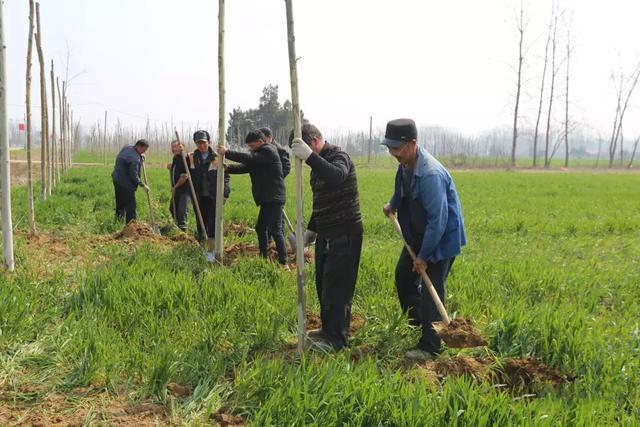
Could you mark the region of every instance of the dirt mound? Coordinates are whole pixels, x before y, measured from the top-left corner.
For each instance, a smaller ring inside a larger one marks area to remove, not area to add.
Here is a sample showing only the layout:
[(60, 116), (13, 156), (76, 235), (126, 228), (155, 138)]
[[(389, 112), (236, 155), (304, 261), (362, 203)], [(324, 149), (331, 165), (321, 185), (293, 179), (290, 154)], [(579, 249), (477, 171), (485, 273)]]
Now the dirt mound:
[(527, 358), (523, 359), (508, 359), (504, 362), (502, 377), (506, 383), (513, 387), (527, 387), (534, 383), (550, 383), (554, 385), (558, 385), (572, 381), (575, 377), (561, 373), (558, 369), (552, 368), (537, 360), (532, 358)]
[(446, 343), (448, 347), (455, 348), (469, 348), (483, 346), (487, 345), (487, 342), (479, 333), (470, 319), (457, 318), (452, 320), (448, 325), (441, 322), (434, 323), (434, 328), (441, 339)]
[(124, 227), (120, 232), (116, 234), (115, 238), (119, 239), (142, 240), (140, 239), (148, 240), (152, 240), (158, 237), (153, 232), (152, 228), (148, 224), (136, 221), (132, 221), (127, 224)]
[(230, 222), (224, 227), (225, 235), (230, 234), (239, 236), (243, 236), (247, 234), (256, 231), (244, 222), (236, 223)]
[(175, 383), (172, 382), (167, 384), (167, 388), (169, 392), (171, 392), (174, 396), (178, 397), (183, 398), (187, 397), (191, 395), (192, 391), (191, 387), (185, 386)]
[[(236, 243), (225, 248), (225, 264), (232, 264), (236, 262), (239, 257), (256, 257), (260, 255), (259, 249), (255, 244), (247, 243)], [(277, 252), (274, 244), (271, 244), (267, 250), (267, 254), (268, 258), (275, 261), (278, 259)], [(288, 250), (287, 255), (287, 260), (289, 264), (292, 264), (295, 269), (295, 252)], [(305, 262), (310, 263), (313, 259), (313, 254), (310, 250), (304, 253)]]
[(478, 379), (488, 379), (491, 375), (491, 369), (492, 362), (484, 358), (464, 356), (465, 355), (458, 355), (448, 358), (439, 358), (433, 361), (425, 362), (422, 368), (435, 372), (438, 377), (455, 376), (461, 376), (466, 375)]
[(225, 427), (243, 427), (246, 425), (244, 419), (239, 416), (233, 415), (219, 411), (211, 416), (216, 421), (218, 426)]
[[(306, 330), (319, 329), (322, 327), (322, 322), (320, 317), (316, 314), (312, 312), (308, 311), (306, 314)], [(356, 314), (352, 314), (352, 316), (349, 331), (350, 335), (355, 334), (359, 329), (363, 327), (365, 323), (365, 319), (360, 316)]]

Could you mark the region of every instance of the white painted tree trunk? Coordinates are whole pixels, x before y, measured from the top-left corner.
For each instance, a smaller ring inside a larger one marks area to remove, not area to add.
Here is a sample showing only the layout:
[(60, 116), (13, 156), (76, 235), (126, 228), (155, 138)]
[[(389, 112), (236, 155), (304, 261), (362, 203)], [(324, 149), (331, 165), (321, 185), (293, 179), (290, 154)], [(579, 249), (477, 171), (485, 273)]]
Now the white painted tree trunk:
[(34, 1), (30, 0), (29, 5), (30, 10), (29, 15), (29, 35), (27, 53), (26, 84), (26, 93), (25, 97), (26, 105), (26, 121), (27, 143), (27, 172), (28, 176), (27, 183), (28, 211), (28, 222), (31, 235), (36, 234), (35, 216), (34, 212), (33, 191), (32, 166), (32, 158), (31, 154), (32, 140), (31, 105), (30, 94), (31, 96), (31, 80), (32, 76), (31, 71), (31, 62), (33, 46), (34, 20)]
[(42, 47), (42, 43), (40, 19), (40, 4), (36, 2), (36, 31), (35, 36), (37, 53), (39, 62), (40, 72), (40, 90), (41, 112), (41, 142), (40, 146), (41, 156), (41, 163), (40, 165), (41, 173), (40, 191), (42, 200), (46, 200), (48, 194), (50, 194), (49, 188), (48, 169), (48, 158), (49, 154), (48, 137), (48, 110), (47, 97), (46, 74), (46, 66)]
[(2, 202), (2, 227), (3, 241), (4, 263), (5, 269), (9, 271), (14, 271), (13, 230), (11, 212), (10, 164), (9, 147), (8, 120), (7, 111), (8, 112), (6, 71), (6, 52), (4, 24), (4, 1), (0, 0), (0, 171)]

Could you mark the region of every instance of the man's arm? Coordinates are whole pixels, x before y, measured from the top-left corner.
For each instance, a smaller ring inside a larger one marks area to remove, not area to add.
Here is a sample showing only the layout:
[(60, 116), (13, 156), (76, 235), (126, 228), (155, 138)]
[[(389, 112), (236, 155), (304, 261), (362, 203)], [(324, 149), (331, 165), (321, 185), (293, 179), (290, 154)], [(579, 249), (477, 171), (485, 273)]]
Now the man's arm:
[[(230, 160), (240, 163), (250, 168), (260, 165), (268, 164), (274, 161), (268, 154), (267, 150), (260, 150), (255, 152), (251, 152), (247, 153), (229, 150), (225, 151), (225, 157)], [(277, 153), (274, 154), (277, 156)]]
[(244, 174), (249, 172), (249, 171), (248, 167), (244, 164), (237, 164), (235, 165), (228, 165), (225, 170), (227, 174)]
[(323, 179), (331, 185), (337, 185), (343, 183), (348, 176), (350, 164), (349, 159), (346, 153), (341, 153), (334, 159), (330, 162), (315, 153), (312, 153), (305, 162), (315, 171), (316, 175)]
[(136, 186), (144, 186), (144, 184), (140, 178), (140, 160), (136, 161), (130, 161), (128, 165), (128, 176), (132, 183)]
[(445, 178), (440, 174), (433, 174), (431, 175), (423, 176), (420, 185), (420, 201), (426, 212), (427, 218), (427, 224), (421, 248), (417, 257), (425, 261), (431, 258), (445, 231), (448, 219), (447, 184)]

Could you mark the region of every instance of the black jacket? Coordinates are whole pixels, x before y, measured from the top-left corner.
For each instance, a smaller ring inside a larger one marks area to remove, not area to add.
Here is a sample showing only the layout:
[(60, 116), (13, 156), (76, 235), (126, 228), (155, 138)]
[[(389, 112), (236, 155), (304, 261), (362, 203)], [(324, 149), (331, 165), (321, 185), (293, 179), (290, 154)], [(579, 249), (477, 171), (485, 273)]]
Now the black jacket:
[(247, 153), (232, 151), (226, 151), (225, 158), (242, 164), (228, 166), (227, 171), (232, 174), (236, 174), (249, 173), (252, 184), (252, 192), (255, 203), (259, 206), (263, 204), (276, 202), (284, 204), (286, 200), (286, 193), (282, 168), (282, 164), (276, 147), (271, 144), (265, 143), (258, 150)]
[[(182, 155), (174, 155), (170, 171), (172, 181), (172, 185), (175, 185), (177, 183), (181, 176), (186, 175), (186, 170), (182, 159)], [(190, 193), (189, 185), (187, 181), (184, 184), (176, 189), (176, 193)], [(187, 165), (189, 161), (187, 158)]]
[(359, 202), (359, 197), (355, 167), (348, 154), (336, 146), (326, 143), (320, 154), (312, 153), (306, 162), (312, 168), (310, 180), (313, 196), (313, 212), (307, 228), (327, 237), (333, 237), (350, 232), (362, 231), (362, 223)]
[(122, 187), (135, 191), (138, 186), (144, 185), (140, 178), (140, 172), (142, 157), (136, 150), (134, 146), (128, 145), (121, 149), (117, 156), (112, 174), (112, 179), (114, 183)]
[(282, 166), (283, 178), (286, 178), (289, 174), (291, 170), (291, 164), (289, 154), (287, 150), (279, 145), (275, 142), (272, 143), (277, 149), (278, 154), (281, 161)]
[[(195, 151), (188, 154), (187, 161), (195, 191), (198, 197), (202, 197), (205, 189), (204, 186), (206, 180), (209, 197), (216, 199), (216, 193), (217, 171), (218, 161), (217, 156), (209, 146), (206, 157), (206, 161), (202, 161), (199, 152)], [(228, 198), (230, 193), (230, 177), (226, 172), (224, 175), (224, 198)], [(189, 186), (188, 183), (184, 185)]]

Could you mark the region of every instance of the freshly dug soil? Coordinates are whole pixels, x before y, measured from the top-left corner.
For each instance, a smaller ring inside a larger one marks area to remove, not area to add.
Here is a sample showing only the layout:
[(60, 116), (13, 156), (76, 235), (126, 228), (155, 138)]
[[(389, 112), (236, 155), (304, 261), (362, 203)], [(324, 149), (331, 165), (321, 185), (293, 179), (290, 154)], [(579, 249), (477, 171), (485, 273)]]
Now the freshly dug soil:
[[(236, 243), (225, 248), (225, 264), (232, 264), (240, 257), (256, 257), (260, 254), (259, 249), (255, 244), (247, 243)], [(266, 251), (269, 258), (274, 261), (278, 259), (277, 255), (277, 251), (274, 244), (271, 244)], [(287, 257), (288, 264), (293, 264), (295, 269), (295, 253), (288, 248)], [(304, 253), (305, 261), (308, 263), (312, 261), (314, 256), (312, 251), (308, 251)]]
[(239, 236), (243, 236), (247, 234), (256, 231), (248, 225), (244, 223), (235, 223), (231, 222), (225, 225), (224, 231), (226, 235), (230, 234)]
[(535, 383), (542, 383), (546, 382), (554, 385), (558, 385), (572, 381), (575, 377), (561, 373), (558, 369), (552, 368), (537, 360), (532, 358), (527, 358), (523, 359), (509, 359), (505, 361), (504, 368), (503, 378), (505, 382), (514, 387), (525, 387)]
[(472, 320), (461, 318), (453, 319), (447, 326), (442, 322), (438, 322), (434, 323), (434, 328), (441, 339), (446, 343), (448, 347), (455, 348), (469, 348), (483, 346), (487, 345), (487, 341), (482, 337), (475, 327)]
[[(312, 312), (307, 311), (306, 316), (306, 330), (320, 329), (322, 326), (322, 322), (320, 316)], [(352, 335), (356, 333), (360, 329), (365, 325), (365, 319), (360, 316), (356, 314), (352, 314), (351, 322), (350, 323), (349, 334)]]
[(149, 240), (154, 240), (160, 237), (155, 235), (152, 229), (148, 224), (136, 221), (132, 221), (127, 224), (124, 227), (120, 232), (116, 234), (115, 238), (119, 239), (142, 240), (140, 239)]

